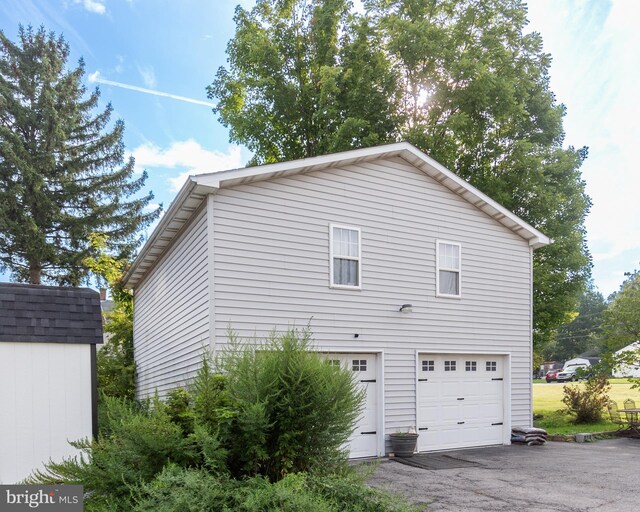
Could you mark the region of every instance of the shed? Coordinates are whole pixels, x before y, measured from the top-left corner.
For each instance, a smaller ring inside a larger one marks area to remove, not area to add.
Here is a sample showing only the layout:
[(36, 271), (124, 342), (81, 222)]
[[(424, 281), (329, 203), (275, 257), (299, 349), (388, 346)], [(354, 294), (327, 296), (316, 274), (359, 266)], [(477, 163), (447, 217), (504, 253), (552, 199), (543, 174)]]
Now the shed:
[(12, 484), (23, 479), (50, 459), (56, 460), (75, 455), (78, 451), (67, 442), (97, 435), (97, 400), (96, 345), (102, 343), (102, 322), (99, 293), (87, 288), (79, 288), (0, 283), (0, 409), (2, 416), (0, 423), (0, 484)]

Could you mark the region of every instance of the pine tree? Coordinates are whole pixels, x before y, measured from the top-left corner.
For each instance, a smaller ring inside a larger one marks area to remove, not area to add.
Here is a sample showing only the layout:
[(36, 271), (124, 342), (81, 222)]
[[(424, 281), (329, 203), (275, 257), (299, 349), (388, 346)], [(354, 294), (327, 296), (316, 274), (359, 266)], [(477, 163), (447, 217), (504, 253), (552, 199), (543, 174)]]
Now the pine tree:
[(112, 105), (96, 113), (100, 90), (89, 93), (82, 81), (85, 72), (83, 60), (75, 69), (68, 70), (69, 46), (62, 37), (45, 31), (44, 26), (36, 30), (20, 26), (17, 45), (13, 43), (0, 30), (0, 269), (11, 271), (13, 279), (38, 284), (43, 280), (62, 285), (79, 285), (89, 272), (83, 262), (92, 252), (89, 235), (100, 231), (109, 239), (109, 249), (122, 256), (130, 256), (141, 241), (139, 231), (158, 217), (160, 211), (145, 212), (154, 195), (137, 195), (146, 181), (146, 172), (134, 179), (134, 159), (125, 160), (123, 137), (124, 123), (120, 120), (110, 124)]

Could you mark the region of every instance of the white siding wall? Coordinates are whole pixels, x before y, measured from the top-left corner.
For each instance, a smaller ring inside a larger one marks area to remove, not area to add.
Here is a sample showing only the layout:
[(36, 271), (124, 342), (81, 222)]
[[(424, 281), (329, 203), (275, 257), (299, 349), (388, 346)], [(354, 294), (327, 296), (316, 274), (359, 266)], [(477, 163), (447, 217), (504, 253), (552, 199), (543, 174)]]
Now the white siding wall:
[(16, 483), (25, 478), (34, 470), (43, 468), (43, 463), (51, 459), (58, 462), (79, 452), (67, 442), (92, 437), (91, 371), (90, 344), (81, 344), (1, 342), (0, 350), (0, 483), (9, 484)]
[(187, 384), (197, 370), (204, 346), (208, 347), (209, 317), (207, 262), (207, 238), (206, 209), (202, 209), (159, 262), (134, 291), (134, 327), (135, 355), (138, 371), (137, 393), (139, 397), (148, 397), (157, 391), (161, 397), (169, 390)]
[[(530, 249), (524, 240), (400, 158), (389, 160), (264, 181), (220, 190), (215, 197), (215, 275), (214, 279), (216, 344), (224, 343), (228, 323), (243, 336), (263, 335), (273, 328), (310, 325), (320, 350), (379, 350), (384, 352), (386, 432), (415, 425), (415, 351), (502, 352), (511, 353), (512, 375), (512, 423), (530, 425), (530, 380)], [(362, 291), (329, 289), (329, 223), (354, 226), (362, 229)], [(462, 299), (435, 297), (435, 257), (436, 239), (462, 243)], [(404, 302), (413, 304), (413, 314), (402, 314), (397, 311)], [(196, 307), (201, 301), (194, 298), (190, 303)]]

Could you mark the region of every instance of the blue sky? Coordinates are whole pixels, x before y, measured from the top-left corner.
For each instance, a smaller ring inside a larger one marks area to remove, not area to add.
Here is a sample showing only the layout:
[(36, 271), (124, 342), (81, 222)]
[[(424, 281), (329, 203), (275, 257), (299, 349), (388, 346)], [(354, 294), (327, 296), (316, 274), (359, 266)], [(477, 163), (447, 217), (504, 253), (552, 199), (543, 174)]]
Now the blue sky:
[[(100, 86), (102, 104), (113, 103), (114, 117), (125, 120), (125, 145), (136, 158), (137, 168), (149, 171), (148, 187), (156, 194), (156, 201), (167, 207), (187, 175), (242, 166), (251, 156), (245, 149), (228, 144), (228, 131), (218, 123), (205, 92), (217, 69), (226, 62), (225, 47), (234, 32), (233, 12), (238, 3), (250, 8), (254, 0), (180, 0), (3, 0), (0, 4), (0, 27), (9, 38), (16, 39), (18, 24), (44, 25), (48, 29), (63, 34), (71, 47), (73, 63), (84, 57), (89, 87)], [(530, 29), (542, 33), (546, 51), (552, 54), (551, 83), (559, 101), (567, 105), (568, 113), (565, 119), (566, 145), (589, 146), (590, 154), (582, 169), (593, 204), (587, 223), (589, 246), (594, 258), (594, 282), (605, 295), (617, 290), (626, 272), (640, 267), (640, 179), (635, 156), (640, 137), (638, 97), (640, 86), (640, 3), (633, 0), (530, 0), (529, 9)]]

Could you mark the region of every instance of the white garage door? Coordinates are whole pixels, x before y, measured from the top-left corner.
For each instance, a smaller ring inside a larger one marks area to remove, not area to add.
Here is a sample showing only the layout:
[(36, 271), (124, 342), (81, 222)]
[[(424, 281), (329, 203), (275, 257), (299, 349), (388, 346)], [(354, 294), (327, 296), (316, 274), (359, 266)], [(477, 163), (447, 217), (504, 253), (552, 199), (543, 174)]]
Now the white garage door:
[(418, 361), (418, 426), (419, 432), (418, 451), (427, 451), (499, 444), (503, 443), (505, 357), (501, 356), (482, 355), (438, 354), (420, 354)]
[(378, 455), (378, 437), (378, 392), (377, 363), (375, 354), (355, 354), (331, 353), (326, 357), (335, 364), (339, 364), (355, 373), (361, 389), (365, 389), (366, 397), (362, 412), (356, 423), (356, 427), (349, 441), (349, 448), (350, 458), (369, 457)]

